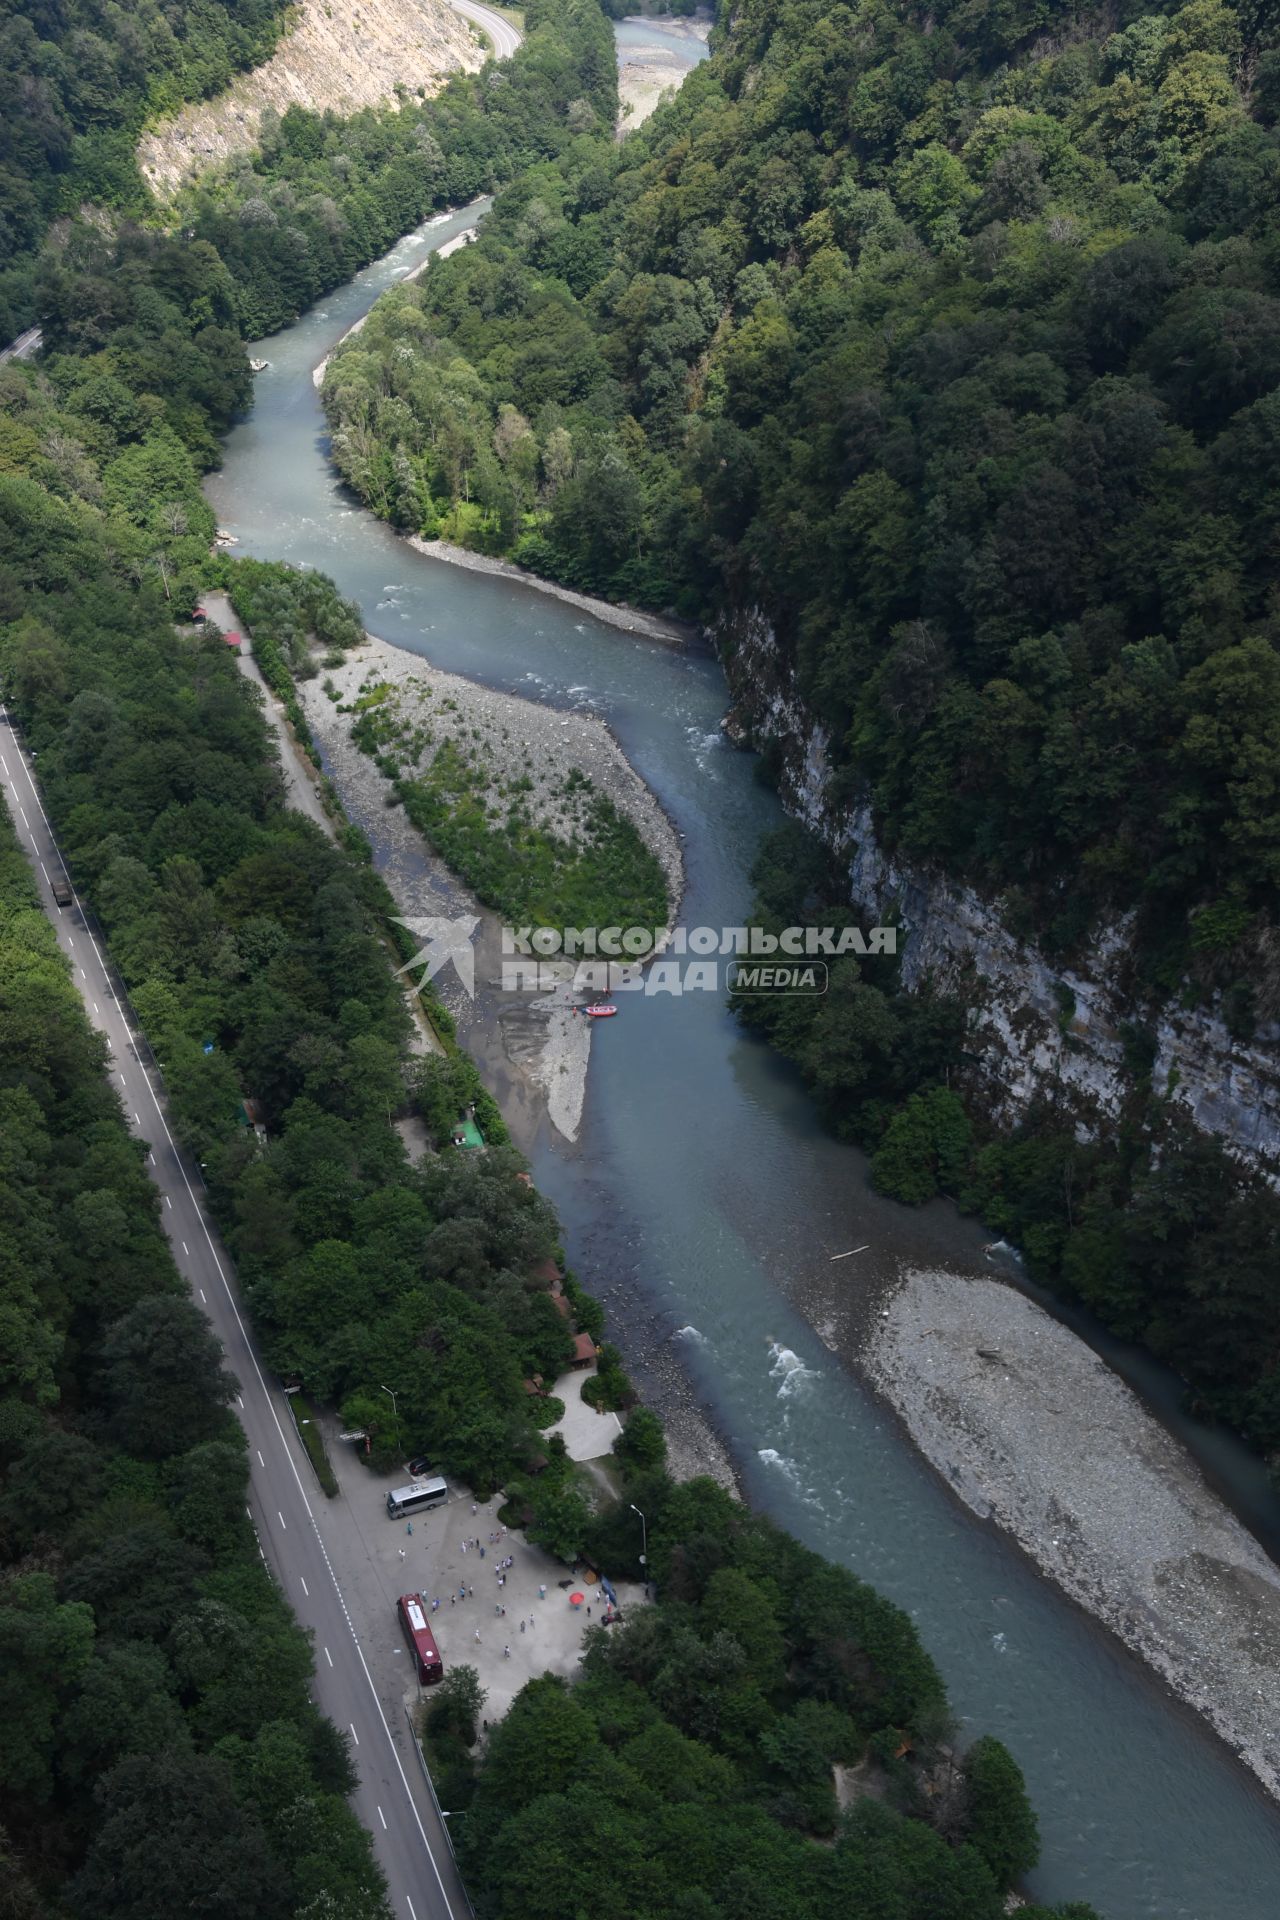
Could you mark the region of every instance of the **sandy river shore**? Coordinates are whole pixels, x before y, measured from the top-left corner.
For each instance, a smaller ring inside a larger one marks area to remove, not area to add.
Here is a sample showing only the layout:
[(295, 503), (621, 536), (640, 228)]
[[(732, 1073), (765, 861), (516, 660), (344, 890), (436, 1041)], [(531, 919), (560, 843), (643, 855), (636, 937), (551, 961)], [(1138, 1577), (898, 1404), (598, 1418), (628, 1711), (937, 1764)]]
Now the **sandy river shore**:
[(1204, 1716), (1274, 1794), (1280, 1795), (1280, 1570), (1210, 1488), (1192, 1457), (1085, 1343), (1010, 1285), (943, 1272), (908, 1271), (871, 1332), (865, 1364), (924, 1454), (971, 1510), (1007, 1530), (1047, 1575), (1162, 1674), (1175, 1693)]

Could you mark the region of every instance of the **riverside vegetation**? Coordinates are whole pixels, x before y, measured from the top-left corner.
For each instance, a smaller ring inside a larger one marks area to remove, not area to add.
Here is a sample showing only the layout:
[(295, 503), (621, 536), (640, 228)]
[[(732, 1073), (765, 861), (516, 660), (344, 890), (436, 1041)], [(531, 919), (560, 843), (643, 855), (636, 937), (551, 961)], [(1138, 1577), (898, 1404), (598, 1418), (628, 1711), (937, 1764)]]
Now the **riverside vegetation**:
[(405, 713), (395, 688), (384, 681), (367, 687), (356, 697), (352, 738), (390, 780), (406, 813), (448, 865), (509, 922), (546, 926), (662, 926), (670, 913), (663, 868), (636, 828), (578, 767), (570, 767), (555, 792), (538, 796), (536, 818), (529, 797), (534, 789), (532, 755), (522, 754), (519, 741), (452, 724), (449, 712), (425, 709), (421, 690), (410, 716)]
[[(406, 1069), (407, 1015), (384, 940), (391, 903), (351, 828), (334, 842), (284, 805), (280, 767), (256, 697), (222, 644), (184, 621), (203, 578), (227, 581), (260, 623), (269, 678), (282, 689), (309, 627), (340, 645), (355, 617), (325, 583), (213, 558), (198, 475), (248, 388), (235, 279), (207, 241), (91, 219), (57, 235), (37, 275), (48, 356), (0, 370), (0, 676), (40, 766), (50, 813), (164, 1067), (174, 1125), (202, 1160), (266, 1359), (368, 1429), (381, 1463), (421, 1448), (481, 1491), (502, 1483), (531, 1505), (534, 1537), (634, 1570), (626, 1507), (591, 1504), (552, 1442), (544, 1473), (523, 1375), (560, 1371), (569, 1336), (539, 1277), (558, 1232), (461, 1054)], [(12, 842), (0, 847), (0, 1097), (8, 1111), (0, 1395), (0, 1643), (5, 1647), (0, 1771), (15, 1821), (0, 1856), (6, 1904), (25, 1920), (61, 1912), (144, 1920), (161, 1911), (370, 1920), (384, 1911), (368, 1843), (341, 1798), (349, 1777), (342, 1742), (306, 1702), (309, 1651), (257, 1564), (242, 1516), (245, 1460), (216, 1346), (179, 1284), (158, 1229), (156, 1199)], [(582, 1690), (532, 1689), (474, 1791), (492, 1857), (474, 1870), (490, 1911), (528, 1911), (527, 1861), (571, 1855), (590, 1801), (596, 1874), (620, 1846), (629, 1913), (805, 1915), (843, 1891), (888, 1920), (997, 1920), (1005, 1888), (1034, 1862), (1035, 1830), (1015, 1762), (993, 1741), (953, 1762), (940, 1680), (905, 1615), (704, 1484), (669, 1485), (656, 1425), (637, 1409), (619, 1444), (618, 1486), (652, 1515), (667, 1648), (644, 1619), (594, 1654)], [(859, 1763), (876, 1795), (821, 1848), (835, 1821), (829, 1769)], [(542, 14), (566, 72), (597, 43), (572, 4)], [(412, 1166), (392, 1121), (409, 1103), (443, 1149)], [(473, 1099), (492, 1148), (481, 1156), (447, 1150), (458, 1108)], [(689, 1791), (684, 1811), (658, 1806), (653, 1781), (677, 1768)], [(601, 1311), (568, 1275), (565, 1286), (577, 1322), (598, 1334)], [(632, 1396), (609, 1350), (599, 1391), (617, 1403)], [(560, 142), (576, 95), (548, 113), (547, 145)], [(270, 1149), (243, 1123), (246, 1096), (259, 1105)], [(563, 1744), (585, 1734), (586, 1783)]]
[[(1256, 0), (1080, 6), (1067, 21), (1038, 0), (992, 8), (744, 0), (672, 103), (622, 143), (588, 135), (500, 196), (477, 244), (385, 298), (329, 367), (324, 392), (340, 468), (370, 506), (395, 524), (504, 553), (571, 586), (676, 609), (717, 624), (731, 652), (736, 617), (760, 609), (830, 745), (832, 808), (868, 799), (882, 846), (979, 886), (1011, 928), (1065, 963), (1101, 928), (1122, 919), (1130, 934), (1115, 963), (1140, 997), (1216, 1007), (1237, 1039), (1271, 1028), (1279, 1012), (1280, 678), (1273, 532), (1280, 487), (1280, 22)], [(1083, 1149), (1048, 1105), (1006, 1140), (962, 1108), (963, 1010), (906, 998), (850, 964), (825, 1009), (759, 1011), (757, 1023), (802, 1060), (831, 1117), (875, 1152), (878, 1184), (906, 1201), (949, 1190), (1025, 1247), (1034, 1272), (1080, 1294), (1116, 1328), (1149, 1344), (1264, 1449), (1280, 1449), (1280, 1204), (1179, 1117), (1150, 1081), (1153, 1041), (1140, 1026), (1126, 1036), (1132, 1099), (1119, 1127)], [(840, 911), (839, 881), (824, 873), (824, 913)]]

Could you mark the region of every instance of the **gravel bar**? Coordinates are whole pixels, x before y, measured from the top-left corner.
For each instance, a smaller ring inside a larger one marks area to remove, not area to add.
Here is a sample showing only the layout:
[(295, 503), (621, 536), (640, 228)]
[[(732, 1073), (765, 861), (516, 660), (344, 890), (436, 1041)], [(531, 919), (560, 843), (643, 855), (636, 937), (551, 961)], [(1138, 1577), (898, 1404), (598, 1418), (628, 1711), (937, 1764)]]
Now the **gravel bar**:
[(1160, 1673), (1178, 1696), (1202, 1714), (1274, 1795), (1280, 1795), (1280, 1570), (1208, 1486), (1194, 1460), (1085, 1343), (1017, 1291), (997, 1281), (934, 1271), (908, 1271), (873, 1332), (865, 1364), (923, 1453), (971, 1510), (1007, 1530), (1046, 1574)]

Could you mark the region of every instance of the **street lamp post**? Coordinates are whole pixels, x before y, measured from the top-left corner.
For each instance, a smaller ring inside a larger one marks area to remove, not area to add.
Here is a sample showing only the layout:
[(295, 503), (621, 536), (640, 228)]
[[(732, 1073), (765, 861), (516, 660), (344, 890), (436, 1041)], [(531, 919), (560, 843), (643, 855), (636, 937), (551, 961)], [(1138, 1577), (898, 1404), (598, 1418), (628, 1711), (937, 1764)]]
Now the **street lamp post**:
[(640, 1564), (647, 1568), (647, 1527), (645, 1517), (639, 1508), (633, 1503), (629, 1503), (631, 1511), (635, 1512), (641, 1521), (642, 1529), (642, 1552), (640, 1556)]
[(389, 1388), (384, 1385), (379, 1389), (388, 1394), (393, 1403), (393, 1415), (398, 1429), (398, 1408), (395, 1393)]

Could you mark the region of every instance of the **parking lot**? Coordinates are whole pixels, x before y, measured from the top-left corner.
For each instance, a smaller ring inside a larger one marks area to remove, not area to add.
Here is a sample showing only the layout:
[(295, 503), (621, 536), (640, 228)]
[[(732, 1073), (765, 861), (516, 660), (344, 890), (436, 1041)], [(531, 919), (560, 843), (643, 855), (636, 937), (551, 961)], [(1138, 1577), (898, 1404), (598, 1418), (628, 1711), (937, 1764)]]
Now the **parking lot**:
[[(327, 1433), (328, 1449), (341, 1491), (337, 1499), (312, 1498), (321, 1531), (351, 1613), (351, 1622), (388, 1714), (401, 1720), (418, 1691), (396, 1616), (396, 1601), (403, 1592), (420, 1592), (446, 1668), (464, 1663), (476, 1667), (487, 1696), (482, 1716), (491, 1722), (505, 1714), (514, 1696), (531, 1677), (548, 1672), (572, 1675), (580, 1658), (584, 1633), (603, 1616), (601, 1590), (519, 1534), (502, 1531), (497, 1512), (503, 1497), (479, 1504), (463, 1489), (451, 1488), (448, 1504), (397, 1523), (385, 1513), (385, 1492), (406, 1479), (402, 1471), (381, 1477), (369, 1473), (356, 1448)], [(644, 1603), (643, 1587), (623, 1582), (617, 1589), (622, 1610)], [(598, 1422), (607, 1447), (617, 1430), (612, 1417)], [(571, 1605), (570, 1593), (584, 1595), (581, 1607)]]

